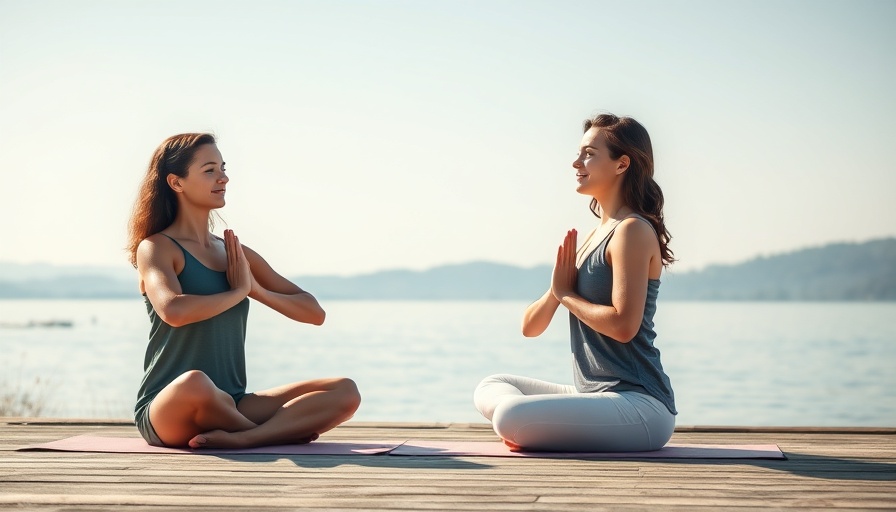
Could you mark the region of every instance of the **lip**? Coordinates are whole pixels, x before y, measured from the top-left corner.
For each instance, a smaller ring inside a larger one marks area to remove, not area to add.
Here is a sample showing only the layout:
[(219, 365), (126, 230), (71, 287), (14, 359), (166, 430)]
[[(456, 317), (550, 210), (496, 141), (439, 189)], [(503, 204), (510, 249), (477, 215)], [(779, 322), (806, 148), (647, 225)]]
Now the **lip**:
[(225, 189), (221, 189), (217, 190), (213, 190), (212, 193), (217, 194), (222, 194), (222, 196), (225, 192)]

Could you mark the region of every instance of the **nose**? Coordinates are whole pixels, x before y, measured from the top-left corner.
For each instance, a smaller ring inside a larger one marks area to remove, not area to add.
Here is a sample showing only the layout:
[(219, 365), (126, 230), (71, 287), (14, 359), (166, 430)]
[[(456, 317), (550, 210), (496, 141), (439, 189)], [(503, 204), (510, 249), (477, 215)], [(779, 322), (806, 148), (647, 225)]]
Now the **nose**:
[(225, 184), (228, 182), (229, 182), (229, 177), (223, 172), (221, 172), (220, 176), (219, 174), (218, 182)]
[(582, 167), (583, 166), (582, 157), (577, 157), (572, 163), (572, 167), (576, 169), (578, 169)]

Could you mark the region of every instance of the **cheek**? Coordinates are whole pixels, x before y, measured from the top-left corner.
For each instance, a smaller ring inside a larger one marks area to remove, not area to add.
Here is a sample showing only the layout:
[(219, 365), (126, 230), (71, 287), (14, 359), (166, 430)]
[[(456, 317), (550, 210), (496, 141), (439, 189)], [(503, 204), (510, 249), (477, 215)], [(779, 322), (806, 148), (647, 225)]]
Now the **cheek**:
[(585, 161), (585, 167), (589, 174), (596, 175), (601, 173), (603, 167), (600, 162), (593, 159)]

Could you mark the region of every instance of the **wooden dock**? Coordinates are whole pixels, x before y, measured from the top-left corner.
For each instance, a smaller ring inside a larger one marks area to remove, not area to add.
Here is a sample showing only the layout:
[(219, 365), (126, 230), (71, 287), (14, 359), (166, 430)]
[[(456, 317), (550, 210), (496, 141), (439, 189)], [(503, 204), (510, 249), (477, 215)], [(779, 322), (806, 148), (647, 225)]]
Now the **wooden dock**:
[[(686, 510), (896, 510), (896, 428), (794, 428), (678, 427), (671, 442), (710, 444), (778, 444), (788, 460), (717, 460), (673, 459), (575, 460), (486, 457), (452, 457), (236, 455), (227, 456), (15, 451), (22, 447), (83, 434), (106, 436), (138, 436), (131, 421), (115, 421), (0, 418), (0, 509), (5, 510), (284, 510), (509, 510), (513, 511)], [(496, 440), (496, 436), (486, 424), (427, 424), (350, 422), (323, 436), (323, 440)]]

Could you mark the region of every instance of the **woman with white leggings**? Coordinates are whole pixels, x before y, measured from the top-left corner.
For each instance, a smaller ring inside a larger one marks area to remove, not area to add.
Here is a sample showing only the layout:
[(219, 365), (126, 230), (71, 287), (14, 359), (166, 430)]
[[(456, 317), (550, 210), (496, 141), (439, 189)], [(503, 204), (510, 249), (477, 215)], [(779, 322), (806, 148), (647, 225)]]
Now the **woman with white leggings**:
[(574, 385), (555, 384), (526, 377), (503, 374), (486, 377), (474, 392), (475, 407), (492, 422), (494, 430), (512, 449), (546, 451), (645, 451), (661, 449), (672, 436), (677, 413), (670, 381), (662, 368), (653, 322), (662, 269), (674, 261), (663, 216), (663, 193), (653, 178), (653, 156), (650, 138), (645, 128), (632, 118), (603, 114), (584, 121), (584, 134), (574, 166), (579, 193), (592, 197), (590, 209), (601, 221), (577, 250), (577, 231), (571, 229), (558, 249), (549, 291), (526, 309), (522, 324), (523, 335), (533, 337), (544, 333), (560, 304), (569, 311), (570, 333)]

